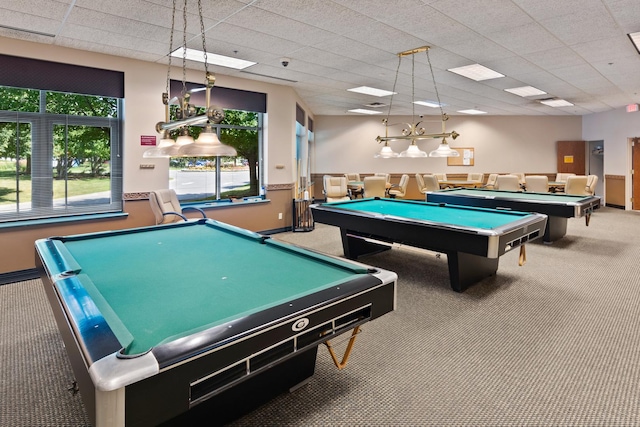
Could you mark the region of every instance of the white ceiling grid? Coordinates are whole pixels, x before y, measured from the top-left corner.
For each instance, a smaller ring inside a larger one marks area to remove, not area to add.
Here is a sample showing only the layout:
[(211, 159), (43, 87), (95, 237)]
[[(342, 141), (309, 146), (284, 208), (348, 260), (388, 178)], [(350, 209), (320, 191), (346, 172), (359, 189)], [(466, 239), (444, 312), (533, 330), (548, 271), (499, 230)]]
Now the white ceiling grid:
[[(292, 86), (316, 114), (341, 115), (376, 101), (388, 105), (390, 97), (380, 98), (349, 92), (345, 89), (365, 85), (391, 90), (395, 79), (399, 52), (424, 45), (433, 46), (429, 53), (442, 102), (447, 113), (456, 115), (459, 110), (477, 108), (493, 115), (580, 115), (609, 110), (640, 101), (640, 56), (626, 34), (640, 31), (640, 0), (384, 0), (219, 0), (202, 2), (207, 48), (209, 52), (255, 61), (256, 65), (242, 71), (212, 66), (213, 72)], [(167, 63), (173, 0), (4, 0), (0, 5), (0, 36), (15, 38), (161, 63)], [(410, 114), (412, 109), (411, 57), (405, 57), (399, 72), (392, 114)], [(426, 56), (418, 54), (415, 59), (415, 100), (436, 100)], [(504, 74), (505, 78), (476, 82), (446, 71), (450, 68), (478, 63)], [(189, 47), (201, 48), (197, 3), (189, 0), (187, 38)], [(528, 85), (544, 90), (548, 94), (525, 98), (508, 93), (503, 89)], [(572, 107), (554, 108), (542, 105), (536, 99), (561, 97), (576, 104)], [(180, 5), (176, 15), (175, 47), (182, 42), (182, 11)], [(415, 106), (419, 114), (440, 114), (438, 109)], [(279, 63), (282, 57), (292, 58), (286, 69)], [(188, 67), (203, 69), (203, 65), (189, 62)]]

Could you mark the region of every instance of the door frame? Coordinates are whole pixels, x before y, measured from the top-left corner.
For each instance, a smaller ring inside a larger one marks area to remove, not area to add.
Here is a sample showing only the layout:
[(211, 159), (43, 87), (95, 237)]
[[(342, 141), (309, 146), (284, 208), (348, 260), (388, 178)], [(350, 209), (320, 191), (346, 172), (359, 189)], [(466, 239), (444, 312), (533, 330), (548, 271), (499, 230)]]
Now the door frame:
[[(626, 175), (628, 184), (626, 186), (625, 209), (634, 211), (634, 186), (640, 187), (640, 164), (636, 165), (637, 171), (634, 170), (633, 157), (634, 159), (634, 150), (640, 150), (640, 141), (640, 137), (628, 137), (628, 166)], [(640, 210), (640, 200), (636, 200), (635, 203), (637, 207), (635, 210)], [(640, 151), (639, 152), (639, 158), (640, 156)]]

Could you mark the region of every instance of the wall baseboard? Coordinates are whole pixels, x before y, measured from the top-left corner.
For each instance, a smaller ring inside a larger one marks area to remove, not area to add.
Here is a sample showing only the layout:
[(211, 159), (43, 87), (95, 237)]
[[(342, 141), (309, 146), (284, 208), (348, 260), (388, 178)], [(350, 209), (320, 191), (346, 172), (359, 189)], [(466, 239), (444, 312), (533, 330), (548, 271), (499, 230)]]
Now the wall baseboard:
[(265, 235), (277, 234), (279, 233), (288, 232), (292, 231), (292, 227), (290, 225), (289, 227), (285, 227), (274, 229), (260, 231), (259, 233)]
[(0, 285), (4, 285), (12, 283), (40, 278), (40, 274), (38, 269), (35, 268), (5, 273), (0, 274)]

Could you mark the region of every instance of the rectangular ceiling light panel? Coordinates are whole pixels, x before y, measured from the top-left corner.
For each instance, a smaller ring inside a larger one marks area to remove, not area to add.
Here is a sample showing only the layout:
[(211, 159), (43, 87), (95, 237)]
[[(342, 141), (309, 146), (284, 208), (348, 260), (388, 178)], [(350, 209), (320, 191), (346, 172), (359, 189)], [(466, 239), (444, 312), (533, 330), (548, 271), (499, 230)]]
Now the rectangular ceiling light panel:
[[(249, 61), (231, 57), (211, 53), (207, 52), (207, 63), (214, 65), (230, 68), (241, 70), (256, 64), (256, 62)], [(186, 50), (186, 59), (204, 63), (204, 51), (188, 48)], [(174, 57), (183, 58), (183, 47), (180, 47), (170, 54)]]
[(505, 77), (506, 76), (479, 64), (473, 64), (471, 65), (449, 69), (448, 71), (452, 72), (476, 81), (480, 81), (492, 79)]
[(544, 100), (540, 101), (542, 104), (556, 108), (559, 107), (567, 107), (575, 105), (563, 99), (553, 99), (551, 100)]
[(469, 109), (465, 110), (461, 110), (457, 112), (467, 114), (473, 115), (486, 114), (488, 113), (486, 112), (481, 110), (473, 109)]
[(349, 112), (361, 114), (367, 114), (371, 115), (376, 114), (382, 114), (380, 113), (382, 112), (378, 111), (363, 109), (352, 109), (347, 111)]
[(522, 87), (513, 88), (507, 89), (503, 89), (506, 91), (513, 94), (523, 97), (542, 95), (546, 94), (546, 92), (531, 86), (524, 86)]
[(353, 88), (346, 90), (353, 92), (380, 97), (388, 96), (398, 93), (394, 92), (365, 86)]
[(435, 108), (446, 106), (446, 104), (441, 103), (439, 104), (438, 102), (434, 101), (426, 100), (428, 101), (414, 101), (415, 104), (428, 107)]
[(628, 35), (635, 47), (639, 54), (640, 52), (640, 32), (634, 32), (636, 33), (632, 33), (628, 34)]

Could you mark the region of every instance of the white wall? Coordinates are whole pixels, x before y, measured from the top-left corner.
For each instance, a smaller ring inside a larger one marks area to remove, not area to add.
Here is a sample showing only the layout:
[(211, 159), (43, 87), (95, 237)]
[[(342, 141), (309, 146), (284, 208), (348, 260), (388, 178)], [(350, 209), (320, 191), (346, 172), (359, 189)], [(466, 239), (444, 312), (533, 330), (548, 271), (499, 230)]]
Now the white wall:
[[(455, 141), (447, 139), (451, 147), (473, 147), (475, 152), (475, 166), (447, 166), (446, 158), (416, 158), (375, 159), (374, 155), (382, 147), (374, 140), (378, 135), (385, 136), (380, 116), (316, 116), (314, 173), (343, 173), (349, 171), (363, 173), (383, 172), (394, 173), (429, 172), (463, 173), (476, 172), (504, 172), (547, 173), (555, 172), (557, 167), (556, 142), (562, 140), (581, 140), (581, 116), (451, 116), (446, 125), (446, 131), (456, 130), (460, 135)], [(424, 125), (427, 133), (438, 133), (442, 130), (439, 116), (428, 116)], [(439, 140), (428, 140), (417, 143), (422, 150), (429, 152), (437, 147)], [(389, 143), (396, 152), (404, 151), (409, 142), (398, 141)], [(411, 121), (411, 117), (391, 117), (389, 123)], [(390, 127), (390, 133), (399, 134), (403, 126)]]
[(630, 150), (628, 139), (634, 137), (640, 137), (640, 112), (627, 113), (625, 108), (620, 108), (615, 110), (583, 116), (582, 130), (583, 140), (602, 140), (604, 149), (604, 175), (626, 175), (626, 192), (625, 199), (627, 204), (626, 209), (631, 209), (630, 199), (632, 192), (630, 169), (631, 165)]

